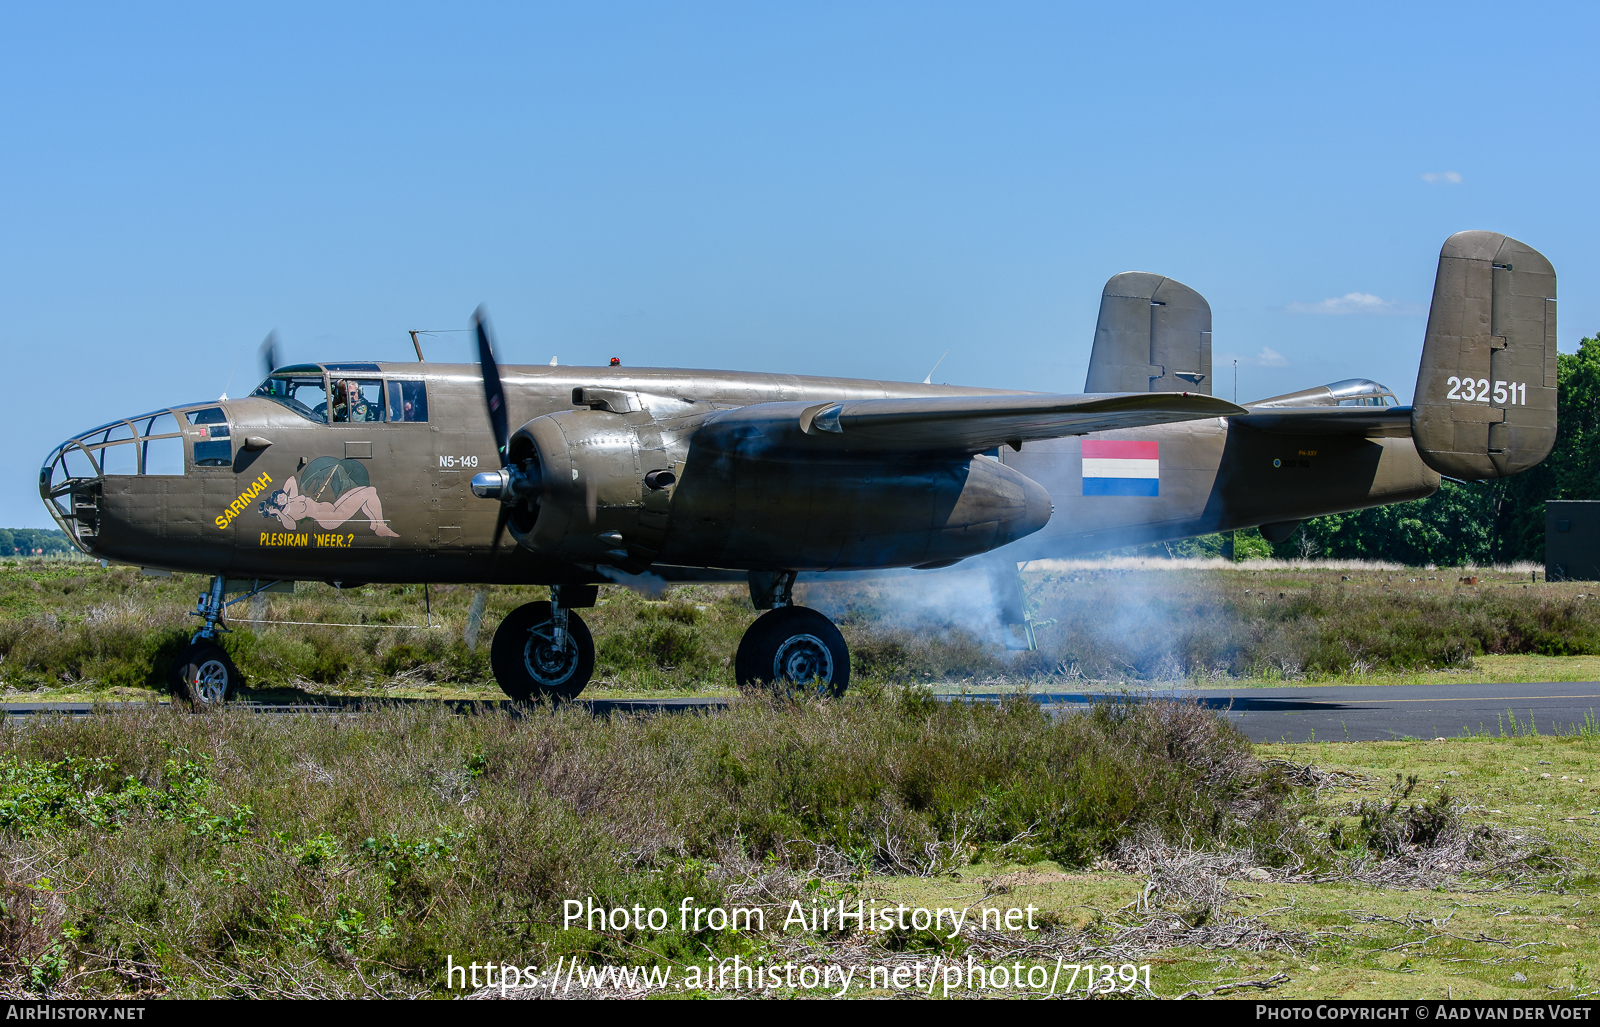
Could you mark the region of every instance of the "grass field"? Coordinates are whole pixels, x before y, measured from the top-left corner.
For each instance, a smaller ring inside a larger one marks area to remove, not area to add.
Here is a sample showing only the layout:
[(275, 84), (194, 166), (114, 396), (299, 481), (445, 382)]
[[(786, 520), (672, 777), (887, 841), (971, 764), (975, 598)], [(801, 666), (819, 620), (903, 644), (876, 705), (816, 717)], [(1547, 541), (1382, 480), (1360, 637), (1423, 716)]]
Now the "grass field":
[[(1600, 584), (1531, 582), (1529, 571), (1158, 566), (1143, 562), (1132, 566), (1048, 563), (1023, 575), (1039, 647), (1037, 652), (1007, 653), (995, 625), (984, 577), (959, 571), (800, 587), (799, 599), (835, 617), (851, 645), (855, 681), (925, 684), (939, 690), (1016, 687), (1077, 688), (1098, 684), (1173, 682), (1238, 685), (1328, 682), (1380, 684), (1486, 680), (1586, 680), (1600, 677)], [(475, 634), (472, 628), (477, 588), (443, 585), (429, 590), (430, 619), (420, 586), (372, 586), (343, 591), (302, 582), (294, 595), (269, 595), (231, 608), (228, 644), (257, 699), (301, 699), (318, 695), (465, 699), (498, 697), (487, 667), (487, 642), (505, 612), (546, 595), (541, 587), (496, 587), (485, 591)], [(0, 694), (32, 699), (138, 699), (164, 695), (164, 669), (198, 623), (188, 612), (205, 583), (200, 577), (154, 578), (81, 560), (0, 561)], [(603, 588), (599, 607), (581, 612), (597, 639), (598, 659), (589, 695), (732, 694), (731, 660), (740, 635), (756, 615), (741, 586), (677, 586), (654, 600), (616, 586)]]
[[(1182, 704), (1112, 705), (1053, 722), (1028, 703), (968, 706), (870, 687), (833, 703), (746, 697), (721, 714), (593, 719), (579, 710), (451, 715), (436, 707), (378, 708), (358, 716), (281, 717), (152, 709), (0, 727), (0, 990), (12, 995), (453, 996), (443, 968), (454, 963), (649, 965), (662, 971), (744, 964), (849, 966), (918, 975), (937, 965), (1126, 967), (1139, 980), (1126, 997), (1258, 993), (1297, 997), (1592, 997), (1600, 958), (1595, 853), (1600, 739), (1595, 735), (1253, 747), (1212, 713)], [(767, 910), (761, 930), (626, 924), (564, 926), (566, 900), (677, 912), (682, 903)], [(786, 911), (841, 903), (959, 909), (970, 919), (959, 932), (908, 925), (877, 932), (782, 922)], [(768, 982), (759, 994), (838, 990)], [(692, 985), (668, 993), (726, 994), (734, 989)], [(888, 978), (851, 994), (896, 993)], [(951, 995), (996, 993), (958, 982)]]
[[(486, 667), (487, 640), (501, 615), (543, 589), (489, 589), (472, 646), (474, 588), (431, 589), (433, 627), (423, 627), (420, 588), (310, 586), (237, 610), (228, 642), (260, 698), (361, 697), (373, 705), (362, 714), (270, 718), (235, 710), (197, 716), (172, 706), (0, 725), (0, 990), (17, 995), (460, 995), (442, 976), (447, 960), (691, 968), (846, 964), (885, 971), (851, 994), (922, 992), (921, 976), (973, 961), (980, 966), (1110, 968), (1121, 996), (1576, 997), (1600, 993), (1600, 910), (1596, 909), (1599, 731), (1543, 738), (1504, 724), (1499, 735), (1430, 742), (1253, 746), (1218, 717), (1188, 704), (1107, 705), (1053, 722), (1029, 702), (971, 706), (930, 701), (925, 691), (1137, 683), (1251, 684), (1594, 679), (1600, 674), (1600, 604), (1589, 584), (1529, 582), (1527, 572), (1066, 565), (1035, 567), (1025, 577), (1039, 651), (1008, 654), (990, 627), (983, 579), (953, 575), (806, 587), (800, 599), (835, 616), (853, 646), (855, 687), (836, 703), (739, 696), (724, 713), (594, 719), (580, 709), (452, 713), (431, 703), (384, 704), (385, 698), (499, 698)], [(184, 643), (200, 578), (151, 578), (78, 560), (0, 564), (0, 676), (9, 699), (160, 698), (164, 655)], [(753, 612), (741, 588), (691, 586), (652, 599), (609, 587), (587, 618), (599, 643), (597, 695), (733, 694), (727, 662)], [(767, 909), (774, 920), (762, 930), (562, 929), (566, 899), (674, 910), (689, 895), (701, 904)], [(882, 931), (776, 926), (793, 902), (961, 909), (982, 927)], [(1029, 927), (989, 926), (981, 912), (1028, 909)], [(802, 982), (753, 989), (766, 994), (838, 992)], [(680, 976), (671, 993), (728, 994)], [(1016, 992), (957, 981), (952, 995)]]
[[(1554, 857), (1548, 871), (1510, 880), (1464, 874), (1459, 863), (1379, 884), (1336, 874), (1256, 874), (1222, 863), (1227, 897), (1214, 915), (1242, 920), (1273, 945), (1255, 952), (1250, 938), (1235, 946), (1176, 945), (1142, 954), (1154, 967), (1155, 992), (1168, 996), (1244, 981), (1283, 980), (1269, 989), (1245, 989), (1279, 998), (1569, 998), (1600, 995), (1600, 909), (1593, 876), (1600, 831), (1600, 750), (1594, 738), (1519, 737), (1424, 743), (1351, 743), (1255, 747), (1258, 757), (1313, 764), (1334, 777), (1305, 812), (1305, 823), (1320, 829), (1349, 816), (1351, 805), (1388, 799), (1397, 774), (1418, 776), (1420, 793), (1451, 793), (1465, 820), (1506, 831)], [(1087, 869), (1040, 865), (971, 866), (952, 879), (897, 879), (877, 885), (884, 896), (931, 906), (955, 902), (1012, 906), (1029, 902), (1056, 912), (1072, 927), (1105, 936), (1142, 919), (1134, 907), (1153, 877), (1110, 865)]]

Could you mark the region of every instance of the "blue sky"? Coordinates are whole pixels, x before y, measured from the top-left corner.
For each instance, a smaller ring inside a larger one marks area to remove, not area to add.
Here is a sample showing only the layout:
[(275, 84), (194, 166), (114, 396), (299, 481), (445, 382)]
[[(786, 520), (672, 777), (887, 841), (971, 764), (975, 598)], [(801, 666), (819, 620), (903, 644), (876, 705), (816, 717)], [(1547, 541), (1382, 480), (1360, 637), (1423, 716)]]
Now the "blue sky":
[[(11, 437), (0, 460), (0, 525), (49, 525), (35, 488), (38, 464), (56, 441), (115, 416), (249, 388), (257, 377), (256, 346), (276, 328), (291, 359), (411, 358), (406, 328), (462, 328), (478, 302), (490, 306), (504, 361), (717, 367), (919, 380), (947, 348), (938, 382), (1070, 392), (1082, 390), (1101, 284), (1116, 271), (1155, 270), (1198, 288), (1213, 304), (1218, 394), (1230, 395), (1233, 356), (1244, 400), (1350, 376), (1376, 377), (1410, 397), (1439, 244), (1457, 229), (1502, 230), (1543, 250), (1560, 273), (1562, 349), (1600, 328), (1595, 281), (1596, 9), (1593, 5), (1436, 4), (1200, 6), (924, 3), (443, 5), (0, 6), (0, 389)], [(466, 359), (466, 335), (431, 338), (430, 359)]]

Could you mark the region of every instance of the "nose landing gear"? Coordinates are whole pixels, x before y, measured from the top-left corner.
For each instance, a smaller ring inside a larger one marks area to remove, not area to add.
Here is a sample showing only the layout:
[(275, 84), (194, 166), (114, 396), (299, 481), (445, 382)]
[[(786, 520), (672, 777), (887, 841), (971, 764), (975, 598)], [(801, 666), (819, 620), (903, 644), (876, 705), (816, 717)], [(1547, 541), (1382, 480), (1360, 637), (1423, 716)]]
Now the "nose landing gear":
[(241, 675), (226, 652), (217, 642), (219, 633), (228, 629), (221, 623), (224, 609), (225, 577), (215, 576), (208, 590), (200, 595), (193, 615), (203, 618), (204, 624), (174, 661), (170, 674), (170, 683), (175, 694), (188, 700), (196, 710), (221, 706), (242, 683)]
[(740, 687), (793, 686), (816, 690), (819, 695), (838, 697), (848, 688), (850, 669), (848, 649), (840, 630), (824, 615), (813, 609), (793, 605), (792, 592), (795, 575), (791, 571), (779, 575), (751, 574), (752, 599), (756, 604), (774, 607), (751, 625), (741, 640), (735, 659), (735, 675)]

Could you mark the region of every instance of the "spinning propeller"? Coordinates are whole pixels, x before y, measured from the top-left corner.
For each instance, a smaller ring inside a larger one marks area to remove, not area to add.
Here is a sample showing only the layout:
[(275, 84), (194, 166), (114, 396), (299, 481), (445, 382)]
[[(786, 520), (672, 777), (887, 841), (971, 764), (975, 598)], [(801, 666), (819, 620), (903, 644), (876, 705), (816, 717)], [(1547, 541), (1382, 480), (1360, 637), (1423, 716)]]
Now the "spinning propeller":
[(280, 367), (284, 365), (281, 346), (276, 330), (272, 330), (265, 338), (259, 348), (259, 353), (263, 366), (263, 377), (269, 377)]
[(501, 505), (494, 533), (491, 560), (497, 555), (504, 529), (514, 507), (530, 497), (536, 489), (536, 483), (524, 467), (512, 463), (509, 459), (509, 428), (503, 388), (493, 352), (486, 312), (481, 305), (473, 316), (488, 415), (501, 464), (501, 470), (480, 472), (471, 481), (472, 492), (480, 498), (498, 499)]

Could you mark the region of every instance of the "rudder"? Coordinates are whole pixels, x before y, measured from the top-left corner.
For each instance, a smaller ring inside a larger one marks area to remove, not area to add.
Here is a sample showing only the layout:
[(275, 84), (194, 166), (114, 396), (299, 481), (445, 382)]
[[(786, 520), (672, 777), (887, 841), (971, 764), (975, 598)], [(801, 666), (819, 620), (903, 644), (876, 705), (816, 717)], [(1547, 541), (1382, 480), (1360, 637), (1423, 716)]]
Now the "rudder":
[(1556, 275), (1548, 259), (1527, 245), (1497, 232), (1469, 231), (1451, 235), (1442, 248), (1413, 403), (1412, 435), (1422, 460), (1443, 476), (1472, 480), (1504, 477), (1528, 469), (1544, 459), (1555, 441), (1557, 412)]
[(1135, 392), (1185, 392), (1211, 395), (1211, 309), (1203, 296), (1188, 286), (1159, 275), (1141, 272), (1126, 272), (1113, 276), (1104, 287), (1085, 389), (1086, 393)]

